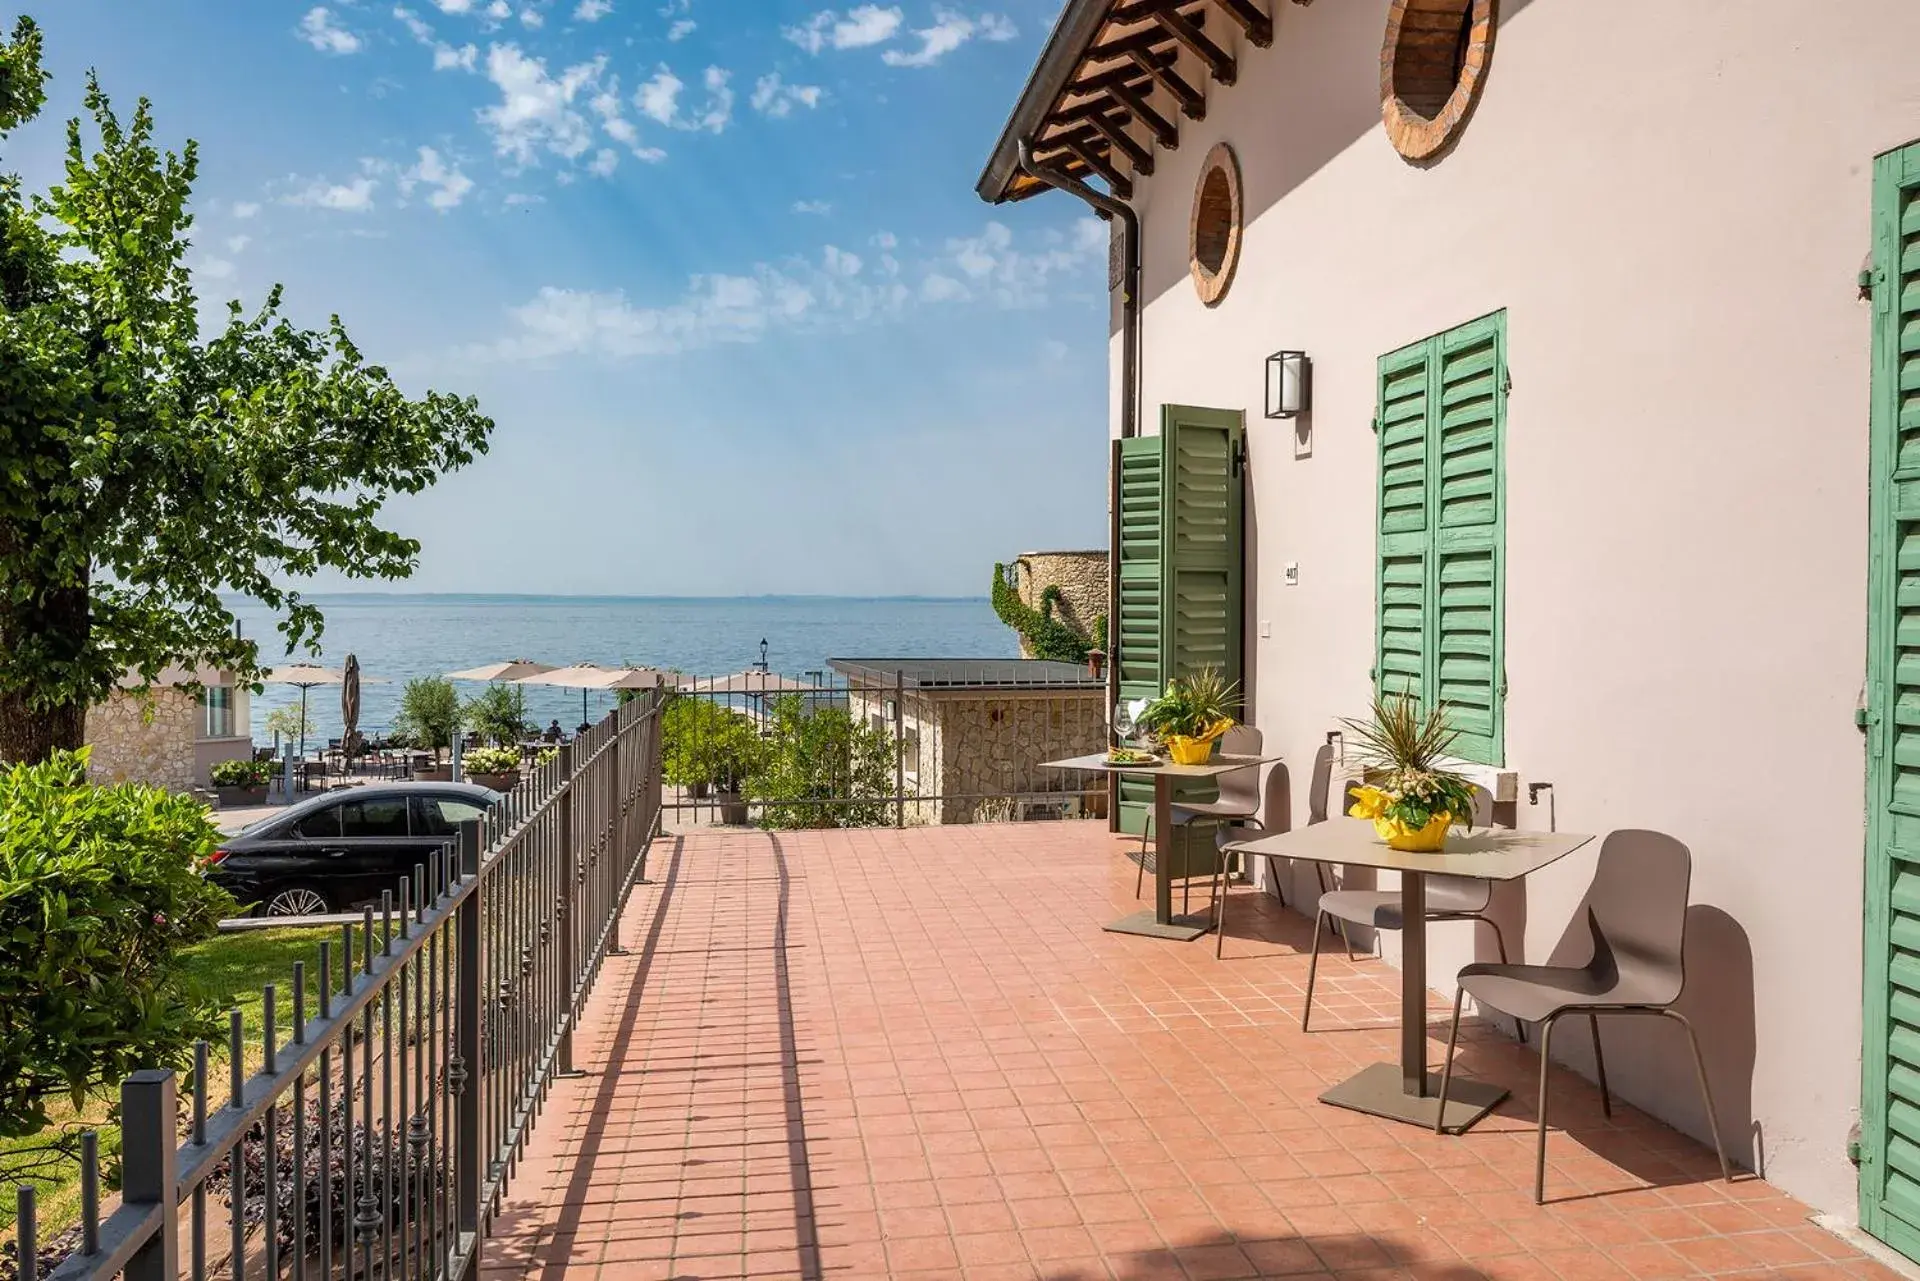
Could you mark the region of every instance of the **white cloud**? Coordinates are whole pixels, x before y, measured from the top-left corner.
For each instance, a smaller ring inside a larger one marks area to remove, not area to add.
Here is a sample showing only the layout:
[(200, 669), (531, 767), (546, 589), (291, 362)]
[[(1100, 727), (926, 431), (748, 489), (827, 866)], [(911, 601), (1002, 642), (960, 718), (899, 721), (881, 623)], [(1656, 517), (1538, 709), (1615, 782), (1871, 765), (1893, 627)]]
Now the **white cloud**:
[(242, 234), (229, 237), (226, 243), (229, 253), (237, 256), (244, 251), (251, 242), (252, 237)]
[(719, 133), (730, 123), (735, 94), (728, 86), (730, 72), (710, 65), (705, 72), (702, 81), (710, 96), (696, 117), (692, 127)]
[(432, 27), (411, 10), (403, 6), (396, 6), (392, 11), (394, 18), (406, 26), (416, 41), (431, 46), (435, 40), (435, 34)]
[(926, 276), (922, 282), (920, 296), (924, 301), (931, 302), (956, 301), (969, 297), (966, 287), (957, 280), (942, 273), (934, 272)]
[(887, 231), (881, 231), (872, 236), (872, 243), (877, 247), (883, 250), (891, 250), (898, 247), (898, 238), (894, 233)]
[(988, 13), (980, 15), (977, 21), (978, 33), (983, 39), (993, 42), (1004, 42), (1018, 38), (1018, 30), (1012, 19), (1004, 15)]
[(831, 213), (833, 208), (832, 204), (824, 200), (798, 200), (791, 205), (791, 212), (801, 215), (825, 216)]
[(678, 96), (685, 84), (663, 65), (651, 79), (644, 83), (636, 93), (634, 106), (644, 115), (664, 125), (672, 125), (678, 115)]
[(502, 203), (509, 207), (526, 206), (545, 203), (545, 197), (534, 193), (515, 192), (507, 194)]
[(930, 66), (971, 39), (976, 31), (974, 21), (955, 11), (935, 8), (933, 25), (914, 31), (921, 43), (919, 48), (911, 52), (890, 49), (882, 52), (882, 59), (889, 67), (918, 68)]
[(298, 29), (299, 36), (318, 51), (334, 55), (348, 55), (360, 51), (363, 42), (357, 35), (335, 24), (331, 11), (326, 6), (316, 6), (306, 13)]
[[(1012, 231), (1002, 223), (990, 220), (978, 235), (949, 239), (922, 282), (922, 295), (937, 294), (941, 299), (965, 296), (986, 298), (999, 306), (1021, 308), (1046, 304), (1054, 280), (1088, 272), (1106, 261), (1109, 239), (1108, 227), (1095, 217), (1078, 218), (1067, 232), (1046, 232), (1039, 248), (1030, 250), (1017, 246)], [(933, 282), (936, 275), (949, 278), (951, 284)]]
[(527, 8), (520, 11), (519, 18), (522, 24), (529, 29), (540, 29), (544, 24), (544, 15), (537, 10), (531, 8)]
[(373, 197), (379, 183), (370, 173), (364, 172), (358, 176), (341, 183), (330, 183), (323, 179), (310, 181), (288, 193), (282, 199), (285, 204), (330, 210), (339, 212), (364, 213), (373, 209)]
[(433, 51), (433, 66), (436, 71), (455, 69), (471, 72), (475, 69), (478, 55), (477, 47), (471, 43), (456, 47), (438, 39), (433, 27), (405, 6), (396, 6), (392, 12), (394, 17), (404, 25), (417, 42)]
[(803, 24), (782, 29), (786, 38), (810, 53), (817, 54), (825, 47), (841, 50), (866, 47), (886, 42), (898, 32), (905, 17), (900, 8), (865, 4), (849, 10), (844, 16), (831, 9), (817, 12)]
[(233, 203), (231, 209), (232, 215), (237, 219), (245, 220), (253, 218), (260, 212), (261, 206), (258, 202), (246, 201)]
[(678, 42), (695, 31), (698, 25), (693, 19), (682, 18), (673, 22), (667, 32), (667, 39), (671, 42)]
[(819, 86), (785, 84), (779, 72), (772, 72), (757, 78), (750, 100), (752, 107), (763, 114), (777, 118), (788, 116), (796, 104), (810, 109), (817, 106), (824, 92)]
[(511, 16), (512, 10), (508, 0), (492, 0), (486, 11), (486, 16), (497, 23)]
[(856, 254), (841, 250), (836, 246), (829, 244), (823, 248), (823, 259), (824, 269), (832, 276), (851, 277), (859, 274), (863, 265), (861, 258)]
[(590, 23), (595, 22), (611, 13), (613, 9), (612, 0), (581, 0), (572, 14), (576, 20)]
[(652, 78), (645, 82), (635, 94), (634, 106), (644, 115), (660, 124), (683, 130), (721, 133), (731, 120), (735, 96), (729, 85), (730, 72), (716, 66), (709, 66), (703, 74), (703, 86), (707, 93), (706, 101), (690, 113), (681, 111), (680, 96), (685, 84), (667, 66), (661, 65)]
[(212, 280), (226, 279), (234, 275), (236, 270), (233, 263), (222, 259), (209, 257), (199, 261), (194, 268), (195, 275)]
[(403, 195), (409, 194), (417, 184), (432, 189), (427, 196), (430, 206), (443, 212), (457, 207), (474, 187), (474, 182), (455, 165), (451, 165), (433, 148), (421, 145), (417, 152), (418, 162), (400, 177), (399, 186)]
[(472, 8), (473, 0), (433, 0), (437, 7), (444, 13), (457, 15), (469, 13)]
[(592, 126), (574, 106), (577, 99), (596, 93), (605, 73), (605, 56), (566, 68), (557, 77), (550, 74), (544, 60), (524, 54), (516, 44), (493, 45), (487, 53), (486, 74), (502, 95), (500, 103), (481, 109), (478, 117), (493, 139), (496, 151), (521, 166), (535, 164), (542, 150), (571, 161), (585, 154), (592, 145)]
[(597, 176), (604, 177), (610, 176), (616, 170), (618, 163), (618, 153), (610, 148), (601, 148), (588, 166), (589, 172)]

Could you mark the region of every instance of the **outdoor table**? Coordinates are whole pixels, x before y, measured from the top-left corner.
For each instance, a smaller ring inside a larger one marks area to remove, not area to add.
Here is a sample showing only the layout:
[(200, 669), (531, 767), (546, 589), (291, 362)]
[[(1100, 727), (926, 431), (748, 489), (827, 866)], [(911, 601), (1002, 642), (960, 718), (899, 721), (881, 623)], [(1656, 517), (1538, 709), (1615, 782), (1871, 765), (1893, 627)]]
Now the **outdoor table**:
[(1177, 916), (1172, 911), (1171, 859), (1173, 836), (1171, 786), (1174, 780), (1211, 778), (1240, 769), (1277, 761), (1281, 757), (1262, 755), (1217, 755), (1204, 765), (1179, 765), (1168, 762), (1152, 765), (1119, 765), (1107, 763), (1104, 752), (1044, 763), (1041, 768), (1152, 777), (1154, 781), (1153, 829), (1155, 836), (1154, 907), (1124, 916), (1103, 926), (1107, 931), (1187, 942), (1206, 933), (1213, 923), (1212, 913)]
[[(1452, 833), (1440, 854), (1389, 850), (1366, 821), (1339, 818), (1293, 831), (1226, 845), (1227, 851), (1398, 872), (1401, 879), (1403, 937), (1400, 1062), (1374, 1064), (1320, 1095), (1321, 1102), (1434, 1129), (1438, 1115), (1439, 1076), (1426, 1070), (1427, 969), (1425, 939), (1425, 882), (1428, 875), (1449, 875), (1497, 881), (1514, 881), (1555, 862), (1594, 839), (1591, 835), (1484, 828), (1466, 834)], [(1450, 1086), (1443, 1131), (1460, 1134), (1508, 1096), (1504, 1088), (1455, 1076)]]

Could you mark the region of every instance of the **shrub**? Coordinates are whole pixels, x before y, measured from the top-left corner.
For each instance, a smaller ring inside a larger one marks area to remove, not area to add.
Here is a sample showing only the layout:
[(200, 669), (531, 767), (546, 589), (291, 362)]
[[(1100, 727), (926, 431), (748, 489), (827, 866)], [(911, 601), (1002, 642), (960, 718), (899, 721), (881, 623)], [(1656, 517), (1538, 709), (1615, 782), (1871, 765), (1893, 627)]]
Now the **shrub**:
[(304, 714), (300, 706), (296, 704), (275, 708), (268, 713), (264, 721), (264, 730), (289, 744), (296, 744), (303, 738), (310, 741), (315, 738), (314, 727), (310, 714)]
[(461, 759), (464, 772), (468, 774), (491, 774), (504, 773), (518, 769), (521, 761), (520, 753), (515, 749), (502, 747), (476, 746), (464, 750)]
[(450, 746), (453, 734), (462, 719), (458, 695), (451, 681), (438, 677), (421, 677), (409, 680), (403, 689), (393, 728), (417, 748), (436, 749)]
[(232, 899), (202, 875), (219, 833), (193, 798), (142, 785), (97, 786), (86, 781), (86, 750), (0, 771), (0, 1137), (36, 1134), (49, 1123), (47, 1104), (54, 1095), (67, 1094), (78, 1108), (87, 1095), (145, 1067), (180, 1065), (193, 1040), (212, 1031), (214, 1006), (192, 983), (182, 955), (185, 946), (213, 936), (217, 920), (238, 910)]
[(231, 759), (217, 762), (210, 768), (209, 775), (210, 783), (216, 787), (243, 788), (254, 789), (266, 787), (274, 771), (274, 763), (244, 759)]
[(886, 733), (855, 721), (845, 707), (820, 707), (809, 712), (798, 695), (785, 695), (771, 701), (772, 733), (748, 782), (752, 797), (765, 803), (761, 823), (767, 828), (801, 828), (875, 826), (892, 822), (894, 786), (894, 743)]
[(712, 782), (732, 788), (750, 775), (764, 754), (764, 746), (750, 721), (734, 711), (708, 698), (684, 696), (671, 699), (662, 716), (662, 767), (665, 780), (681, 787)]
[(490, 685), (479, 695), (467, 702), (461, 712), (468, 731), (480, 737), (501, 744), (519, 743), (531, 730), (527, 717), (526, 692), (520, 685), (497, 683)]

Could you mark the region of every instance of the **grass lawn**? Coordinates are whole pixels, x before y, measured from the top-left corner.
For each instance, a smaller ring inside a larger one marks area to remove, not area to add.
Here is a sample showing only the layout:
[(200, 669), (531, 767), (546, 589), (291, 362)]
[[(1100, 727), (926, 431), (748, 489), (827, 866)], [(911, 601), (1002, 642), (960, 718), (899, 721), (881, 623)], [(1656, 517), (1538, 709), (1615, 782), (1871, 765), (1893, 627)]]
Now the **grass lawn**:
[[(292, 966), (297, 960), (306, 962), (308, 1015), (317, 1009), (319, 945), (331, 941), (334, 988), (338, 990), (341, 967), (338, 926), (269, 929), (219, 935), (186, 951), (194, 975), (226, 1005), (242, 1011), (247, 1040), (246, 1062), (249, 1072), (257, 1070), (263, 1058), (260, 1041), (264, 1029), (262, 986), (271, 983), (277, 987), (278, 1023), (283, 1044), (290, 1031)], [(104, 1165), (119, 1146), (117, 1132), (108, 1121), (118, 1088), (101, 1093), (77, 1112), (64, 1099), (53, 1106), (54, 1125), (36, 1136), (0, 1140), (0, 1186), (30, 1181), (36, 1188), (42, 1239), (79, 1220), (78, 1134), (88, 1128), (98, 1127)], [(210, 1072), (211, 1108), (225, 1101), (227, 1042), (224, 1024), (211, 1039), (211, 1055), (220, 1070)], [(15, 1218), (15, 1198), (10, 1193), (0, 1200), (0, 1228), (10, 1228)], [(73, 1155), (34, 1151), (62, 1139), (69, 1140)], [(189, 1074), (181, 1075), (181, 1098), (188, 1098)]]

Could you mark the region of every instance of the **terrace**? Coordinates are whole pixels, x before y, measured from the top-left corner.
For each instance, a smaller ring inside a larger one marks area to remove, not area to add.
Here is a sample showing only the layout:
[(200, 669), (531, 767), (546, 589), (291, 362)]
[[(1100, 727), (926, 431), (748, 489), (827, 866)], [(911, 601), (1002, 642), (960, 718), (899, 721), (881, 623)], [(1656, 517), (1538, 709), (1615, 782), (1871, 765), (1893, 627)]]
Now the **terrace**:
[[(556, 1083), (478, 1262), (489, 1281), (749, 1276), (1252, 1277), (1481, 1279), (1716, 1276), (1889, 1277), (1893, 1274), (1808, 1222), (1806, 1208), (1750, 1174), (1725, 1185), (1708, 1150), (1626, 1105), (1604, 1118), (1593, 1085), (1556, 1073), (1547, 1206), (1531, 1204), (1534, 1052), (1484, 1024), (1463, 1033), (1462, 1071), (1511, 1086), (1515, 1096), (1466, 1136), (1447, 1137), (1318, 1104), (1318, 1092), (1394, 1048), (1398, 975), (1373, 959), (1323, 964), (1313, 1034), (1298, 1030), (1309, 924), (1271, 899), (1235, 906), (1230, 953), (1103, 932), (1100, 924), (1134, 903), (1130, 845), (1092, 822), (782, 833), (705, 831), (655, 840), (648, 882), (637, 886), (577, 1034), (574, 1057), (587, 1074)], [(1435, 1003), (1428, 1038), (1444, 1037), (1443, 1009)]]

